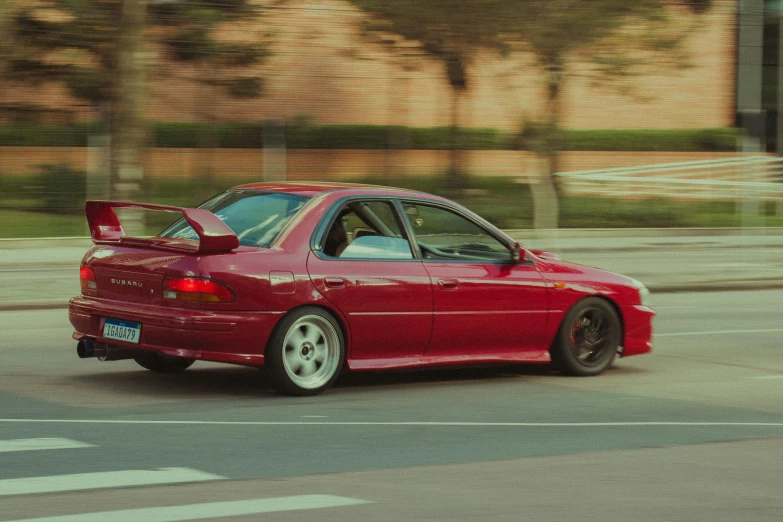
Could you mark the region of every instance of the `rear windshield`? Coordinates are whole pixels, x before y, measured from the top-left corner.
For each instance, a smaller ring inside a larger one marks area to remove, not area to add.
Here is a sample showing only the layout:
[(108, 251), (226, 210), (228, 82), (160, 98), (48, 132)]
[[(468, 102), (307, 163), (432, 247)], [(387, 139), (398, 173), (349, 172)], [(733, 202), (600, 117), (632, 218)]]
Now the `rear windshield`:
[[(264, 247), (269, 247), (281, 230), (309, 198), (298, 195), (252, 191), (230, 191), (212, 198), (198, 208), (209, 210), (220, 218), (238, 237), (241, 245)], [(162, 237), (167, 237), (198, 240), (198, 235), (183, 217), (158, 235)]]

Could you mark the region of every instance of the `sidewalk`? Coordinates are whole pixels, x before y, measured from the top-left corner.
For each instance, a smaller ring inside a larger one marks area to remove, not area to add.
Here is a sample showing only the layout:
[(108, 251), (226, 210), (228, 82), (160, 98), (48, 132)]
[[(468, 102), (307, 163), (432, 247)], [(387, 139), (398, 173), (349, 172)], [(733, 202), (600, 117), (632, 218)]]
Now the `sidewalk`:
[[(568, 229), (553, 231), (508, 231), (527, 248), (547, 250), (556, 253), (563, 259), (624, 274), (644, 282), (653, 292), (783, 288), (783, 229), (591, 229), (579, 230)], [(88, 238), (49, 238), (32, 240), (0, 240), (0, 310), (66, 307), (69, 297), (79, 294), (78, 269), (81, 258), (92, 243)]]

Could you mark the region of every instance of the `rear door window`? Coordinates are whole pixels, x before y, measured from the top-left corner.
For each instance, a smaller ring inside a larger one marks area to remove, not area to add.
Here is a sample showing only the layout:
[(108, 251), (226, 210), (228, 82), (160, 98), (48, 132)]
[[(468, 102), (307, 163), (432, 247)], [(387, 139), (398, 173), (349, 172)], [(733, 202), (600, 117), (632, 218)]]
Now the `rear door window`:
[[(198, 207), (210, 211), (220, 218), (238, 237), (240, 244), (249, 246), (268, 247), (287, 223), (304, 205), (308, 198), (293, 194), (250, 191), (230, 191), (217, 196)], [(178, 221), (159, 234), (160, 237), (167, 237), (198, 240), (198, 236), (184, 218)]]
[(345, 259), (389, 260), (413, 259), (413, 251), (390, 202), (377, 200), (354, 201), (343, 206), (325, 236), (323, 243), (323, 253), (330, 257)]

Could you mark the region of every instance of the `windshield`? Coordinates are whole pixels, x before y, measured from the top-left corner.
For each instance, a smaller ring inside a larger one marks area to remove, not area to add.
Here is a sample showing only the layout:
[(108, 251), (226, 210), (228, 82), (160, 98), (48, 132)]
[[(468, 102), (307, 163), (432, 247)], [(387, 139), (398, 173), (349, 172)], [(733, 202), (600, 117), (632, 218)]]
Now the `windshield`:
[[(275, 193), (252, 191), (230, 191), (219, 195), (204, 203), (199, 208), (209, 210), (220, 218), (237, 236), (241, 245), (267, 247), (271, 244), (285, 225), (307, 201), (307, 197), (283, 193)], [(183, 217), (158, 235), (162, 237), (198, 240), (198, 235)]]

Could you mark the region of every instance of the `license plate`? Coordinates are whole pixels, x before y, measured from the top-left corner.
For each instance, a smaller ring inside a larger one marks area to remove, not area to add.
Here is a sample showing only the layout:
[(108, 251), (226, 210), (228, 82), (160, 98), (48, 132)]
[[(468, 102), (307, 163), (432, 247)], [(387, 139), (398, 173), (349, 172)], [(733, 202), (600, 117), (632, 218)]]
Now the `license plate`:
[(135, 344), (138, 344), (140, 339), (141, 325), (140, 323), (125, 321), (115, 319), (107, 318), (104, 323), (103, 336), (104, 338), (122, 341)]

